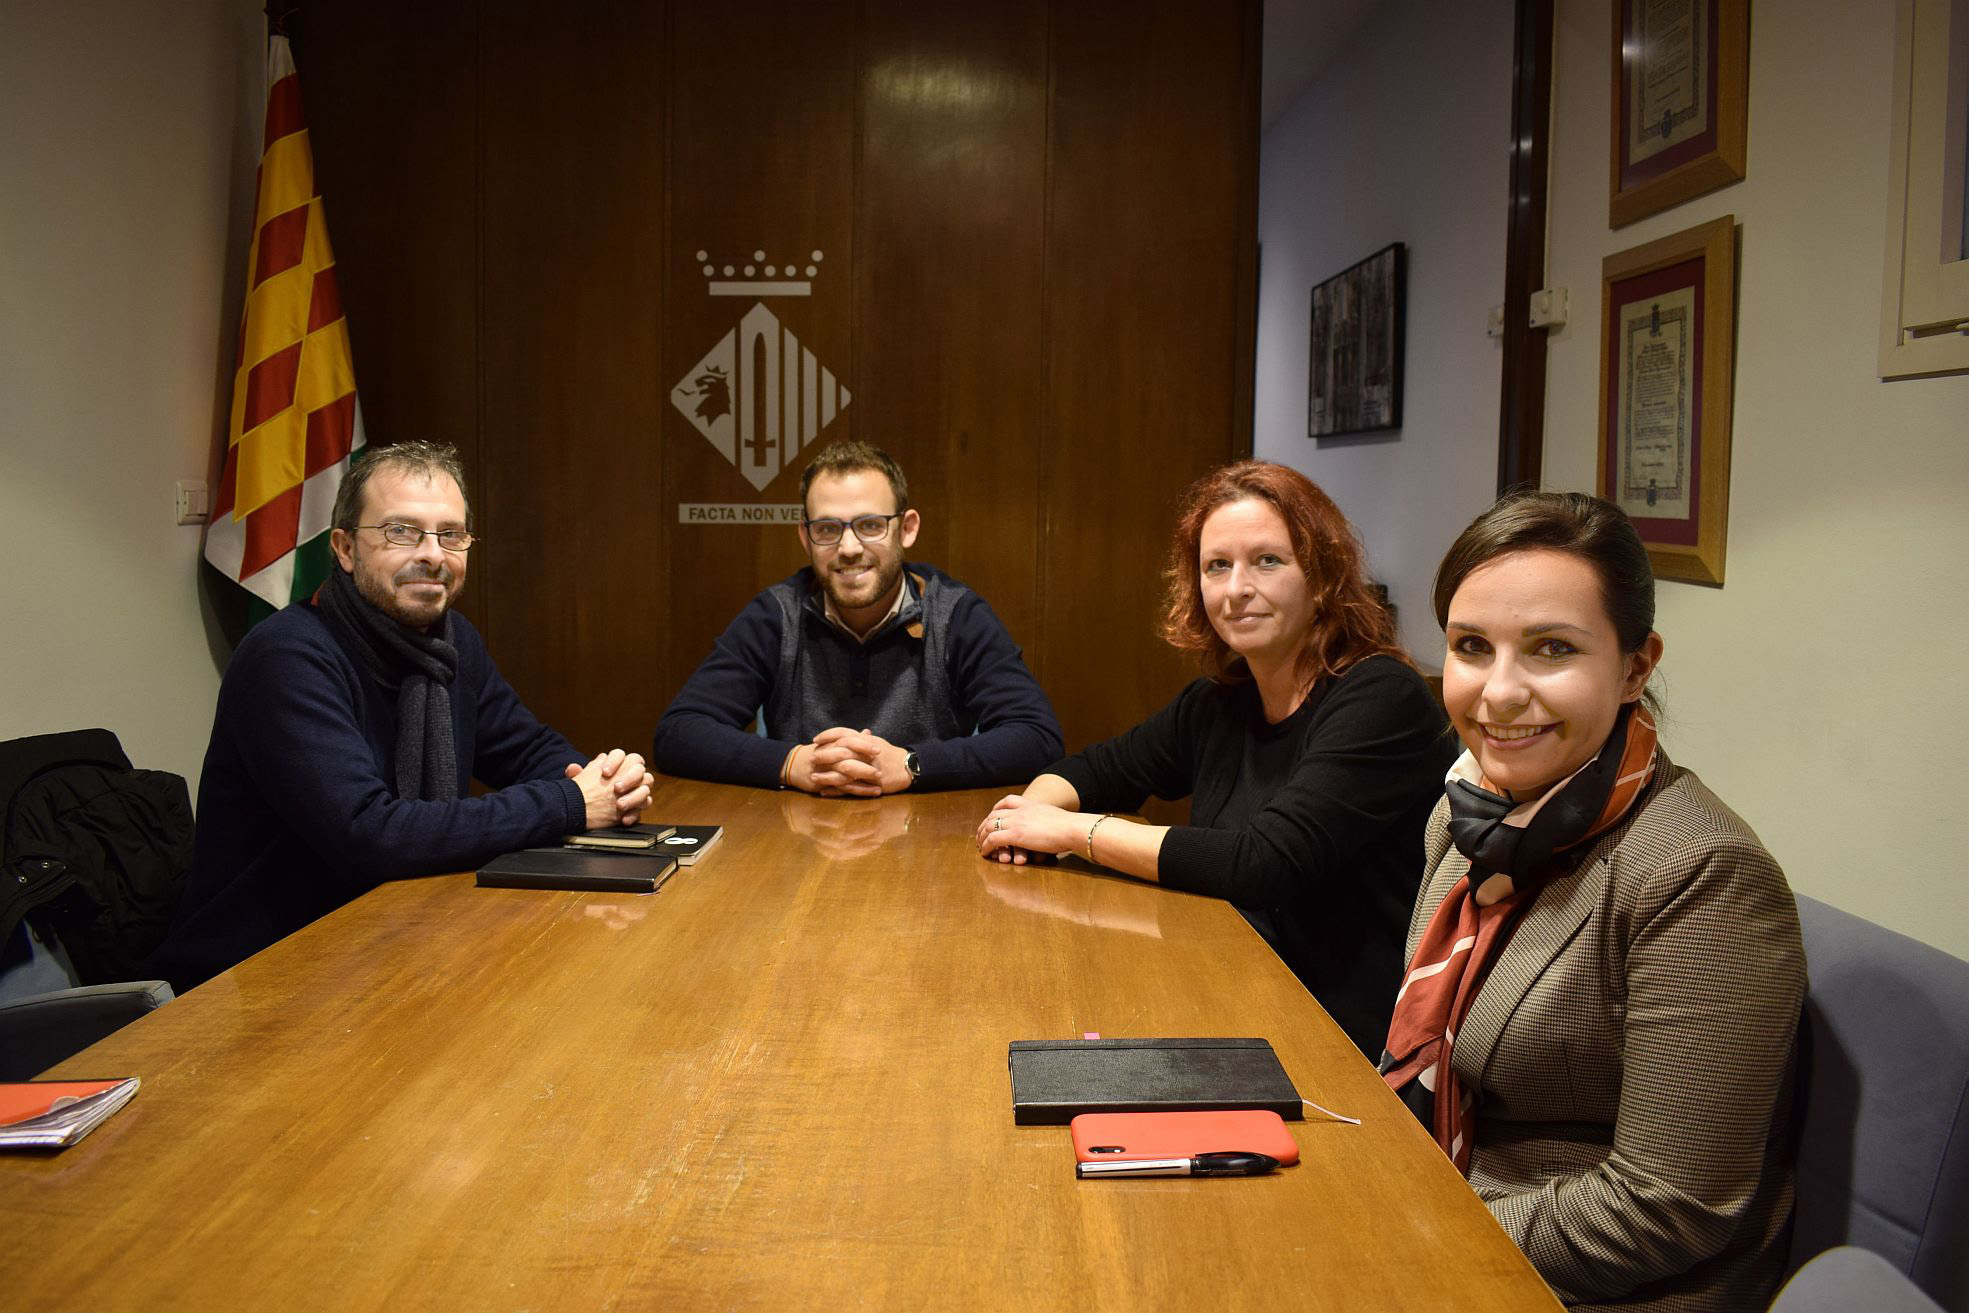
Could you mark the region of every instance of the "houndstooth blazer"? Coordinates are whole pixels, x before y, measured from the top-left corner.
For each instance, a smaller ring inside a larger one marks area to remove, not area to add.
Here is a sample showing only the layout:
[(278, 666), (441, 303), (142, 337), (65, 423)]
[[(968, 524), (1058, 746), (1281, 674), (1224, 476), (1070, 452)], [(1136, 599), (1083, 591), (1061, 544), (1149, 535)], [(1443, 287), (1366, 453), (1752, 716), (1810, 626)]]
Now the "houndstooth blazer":
[[(1806, 976), (1794, 901), (1780, 869), (1751, 830), (1691, 773), (1661, 755), (1655, 777), (1627, 820), (1591, 845), (1573, 871), (1546, 884), (1497, 959), (1452, 1047), (1453, 1068), (1477, 1098), (1470, 1182), (1561, 1299), (1584, 1306), (1658, 1310), (1763, 1309), (1780, 1269), (1792, 1198), (1788, 1134), (1795, 1042)], [(1423, 927), (1470, 864), (1449, 843), (1446, 802), (1437, 808), (1425, 832), (1426, 873), (1407, 937), (1411, 961)]]

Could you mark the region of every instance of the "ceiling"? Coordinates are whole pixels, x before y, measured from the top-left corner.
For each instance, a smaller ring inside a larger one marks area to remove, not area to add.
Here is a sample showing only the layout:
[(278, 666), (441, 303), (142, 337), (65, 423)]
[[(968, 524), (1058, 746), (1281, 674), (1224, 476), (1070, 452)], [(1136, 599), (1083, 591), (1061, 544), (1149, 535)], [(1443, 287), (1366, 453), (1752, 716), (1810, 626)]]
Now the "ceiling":
[(1384, 0), (1264, 0), (1261, 108), (1261, 130), (1269, 130), (1381, 4)]

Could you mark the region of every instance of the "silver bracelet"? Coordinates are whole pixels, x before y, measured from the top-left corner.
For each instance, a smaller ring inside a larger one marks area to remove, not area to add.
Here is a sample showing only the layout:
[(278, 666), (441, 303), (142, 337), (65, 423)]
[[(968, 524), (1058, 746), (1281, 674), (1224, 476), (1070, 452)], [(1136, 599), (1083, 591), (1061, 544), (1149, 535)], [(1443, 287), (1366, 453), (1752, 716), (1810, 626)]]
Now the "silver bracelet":
[(1086, 846), (1087, 858), (1090, 863), (1099, 864), (1094, 854), (1093, 840), (1095, 831), (1098, 830), (1099, 825), (1112, 818), (1112, 814), (1103, 814), (1091, 824), (1086, 836)]

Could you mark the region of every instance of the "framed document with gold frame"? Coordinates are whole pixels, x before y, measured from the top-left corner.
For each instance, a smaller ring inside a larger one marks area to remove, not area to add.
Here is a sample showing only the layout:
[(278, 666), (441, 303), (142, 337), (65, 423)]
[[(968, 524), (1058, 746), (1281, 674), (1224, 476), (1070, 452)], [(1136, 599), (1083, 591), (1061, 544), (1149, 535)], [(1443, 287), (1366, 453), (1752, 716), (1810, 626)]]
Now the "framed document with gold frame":
[(1646, 546), (1656, 577), (1723, 585), (1728, 512), (1733, 360), (1736, 233), (1734, 215), (1725, 217), (1605, 258), (1602, 279), (1602, 347), (1598, 492), (1627, 511)]
[(1748, 0), (1613, 0), (1610, 227), (1618, 228), (1745, 177)]

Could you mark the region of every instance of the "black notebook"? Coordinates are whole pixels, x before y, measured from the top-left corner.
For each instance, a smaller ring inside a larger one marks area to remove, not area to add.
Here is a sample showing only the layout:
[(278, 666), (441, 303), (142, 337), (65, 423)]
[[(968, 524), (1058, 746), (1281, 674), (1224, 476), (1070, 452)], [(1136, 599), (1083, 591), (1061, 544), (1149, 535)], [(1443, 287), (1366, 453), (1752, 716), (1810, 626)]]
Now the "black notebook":
[(563, 847), (522, 849), (496, 858), (477, 872), (477, 885), (484, 887), (650, 893), (660, 888), (677, 868), (675, 859), (653, 852), (630, 850), (594, 850)]
[(674, 858), (683, 866), (690, 866), (700, 859), (722, 836), (723, 827), (716, 825), (678, 825), (662, 827), (671, 831), (656, 846), (657, 851)]
[(1291, 1121), (1303, 1118), (1301, 1098), (1266, 1040), (1257, 1038), (1140, 1038), (1124, 1039), (1017, 1041), (1010, 1044), (1008, 1057), (1016, 1124), (1065, 1124), (1082, 1112), (1136, 1112), (1223, 1109), (1268, 1109)]
[(620, 826), (570, 835), (564, 839), (564, 845), (569, 847), (616, 850), (650, 850), (673, 833), (673, 827), (638, 824), (625, 827)]

